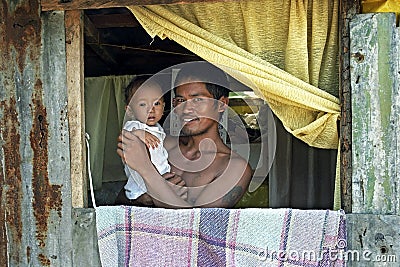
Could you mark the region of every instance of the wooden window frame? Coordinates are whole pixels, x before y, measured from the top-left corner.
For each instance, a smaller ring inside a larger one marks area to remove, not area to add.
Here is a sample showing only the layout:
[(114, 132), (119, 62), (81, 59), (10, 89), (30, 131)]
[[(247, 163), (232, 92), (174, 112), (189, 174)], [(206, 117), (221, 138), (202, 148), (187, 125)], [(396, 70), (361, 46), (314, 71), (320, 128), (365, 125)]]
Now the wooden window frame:
[[(239, 0), (114, 0), (110, 1), (104, 0), (96, 1), (72, 0), (68, 1), (48, 0), (42, 0), (41, 5), (42, 12), (54, 10), (65, 11), (66, 45), (67, 78), (68, 96), (69, 102), (68, 107), (70, 136), (71, 158), (72, 207), (85, 207), (87, 203), (86, 162), (84, 109), (83, 105), (84, 99), (83, 90), (84, 86), (83, 37), (83, 9), (92, 9), (122, 7), (129, 5), (148, 5), (171, 4), (180, 4), (202, 2), (233, 2)], [(361, 11), (361, 0), (341, 0), (339, 18), (340, 78), (339, 94), (341, 106), (341, 120), (338, 125), (341, 144), (340, 150), (341, 154), (340, 167), (342, 208), (349, 214), (352, 210), (352, 180), (351, 127), (351, 107), (350, 84), (349, 20)]]

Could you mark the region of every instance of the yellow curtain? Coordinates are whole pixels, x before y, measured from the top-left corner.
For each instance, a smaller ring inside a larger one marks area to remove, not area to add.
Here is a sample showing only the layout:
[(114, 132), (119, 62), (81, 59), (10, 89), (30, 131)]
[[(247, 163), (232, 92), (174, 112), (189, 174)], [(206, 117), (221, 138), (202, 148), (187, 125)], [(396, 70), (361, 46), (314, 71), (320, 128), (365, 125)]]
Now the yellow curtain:
[(287, 131), (311, 146), (321, 148), (338, 149), (337, 121), (340, 113), (339, 101), (337, 97), (338, 87), (338, 39), (338, 1), (321, 0), (311, 1), (286, 0), (266, 1), (253, 0), (245, 1), (159, 6), (140, 6), (128, 7), (146, 30), (153, 37), (170, 38), (204, 59), (222, 68), (232, 76), (253, 89), (259, 96), (267, 101), (273, 111), (282, 122)]
[(391, 12), (396, 13), (397, 20), (397, 24), (399, 23), (400, 11), (400, 1), (398, 0), (363, 0), (362, 3), (362, 11), (363, 13), (382, 12)]

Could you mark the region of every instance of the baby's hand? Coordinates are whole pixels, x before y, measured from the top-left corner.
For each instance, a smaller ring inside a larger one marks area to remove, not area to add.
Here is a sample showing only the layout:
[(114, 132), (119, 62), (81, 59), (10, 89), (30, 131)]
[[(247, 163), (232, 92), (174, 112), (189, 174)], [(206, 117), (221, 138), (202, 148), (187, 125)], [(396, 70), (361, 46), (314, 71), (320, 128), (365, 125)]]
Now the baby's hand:
[(132, 130), (132, 133), (136, 136), (149, 148), (155, 148), (159, 146), (160, 141), (157, 137), (150, 133), (144, 130), (136, 129), (138, 130)]

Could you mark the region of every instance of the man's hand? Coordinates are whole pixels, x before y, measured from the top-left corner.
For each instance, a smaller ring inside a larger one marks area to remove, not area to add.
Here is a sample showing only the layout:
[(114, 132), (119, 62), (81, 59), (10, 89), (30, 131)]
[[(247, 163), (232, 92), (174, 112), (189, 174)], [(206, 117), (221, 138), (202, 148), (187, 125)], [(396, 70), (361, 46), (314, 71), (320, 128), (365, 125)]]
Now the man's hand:
[(118, 138), (119, 140), (117, 152), (123, 161), (131, 168), (139, 172), (143, 176), (141, 172), (147, 170), (152, 169), (153, 166), (148, 155), (147, 149), (142, 141), (130, 131), (123, 130), (121, 136)]
[(178, 196), (180, 196), (182, 199), (187, 200), (188, 194), (188, 188), (184, 185), (186, 185), (184, 180), (178, 175), (174, 173), (164, 173), (166, 174), (162, 175), (164, 179), (168, 181), (170, 186)]
[[(163, 176), (159, 174), (147, 155), (147, 148), (141, 140), (130, 131), (123, 130), (121, 136), (117, 139), (119, 140), (117, 152), (124, 162), (131, 168), (137, 171), (143, 178), (148, 188), (148, 193), (152, 198), (155, 205), (159, 207), (166, 207), (164, 203), (159, 201), (158, 199), (168, 199), (172, 204), (167, 205), (167, 207), (189, 207), (190, 205), (186, 203), (188, 189), (184, 186), (185, 184), (181, 177), (173, 173), (168, 173)], [(167, 183), (159, 183), (163, 180), (158, 179), (164, 179), (168, 181)], [(158, 190), (154, 195), (151, 190)], [(168, 194), (165, 198), (159, 197), (164, 195), (164, 194)]]
[(144, 143), (145, 143), (148, 148), (155, 148), (159, 146), (160, 141), (157, 137), (150, 133), (144, 130), (138, 129), (131, 130), (133, 131), (131, 132), (136, 136)]
[(126, 163), (125, 158), (122, 147), (122, 133), (120, 134), (119, 135), (117, 139), (117, 153), (120, 157), (124, 165)]

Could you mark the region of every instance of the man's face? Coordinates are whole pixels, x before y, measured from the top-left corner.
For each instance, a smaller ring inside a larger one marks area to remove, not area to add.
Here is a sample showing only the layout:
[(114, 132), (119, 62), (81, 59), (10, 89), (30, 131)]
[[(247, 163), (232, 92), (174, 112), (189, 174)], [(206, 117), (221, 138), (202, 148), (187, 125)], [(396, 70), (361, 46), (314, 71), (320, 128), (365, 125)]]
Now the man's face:
[(155, 85), (150, 85), (148, 86), (144, 85), (136, 91), (132, 98), (130, 102), (129, 107), (133, 112), (135, 119), (150, 126), (154, 126), (161, 118), (163, 114), (164, 108), (164, 102), (162, 98), (162, 91), (160, 87)]
[(194, 82), (180, 85), (176, 89), (176, 95), (174, 100), (175, 112), (181, 120), (182, 126), (182, 132), (186, 135), (192, 136), (196, 135), (200, 135), (204, 133), (219, 121), (218, 101), (214, 99), (211, 93), (206, 89), (206, 85), (201, 82)]

